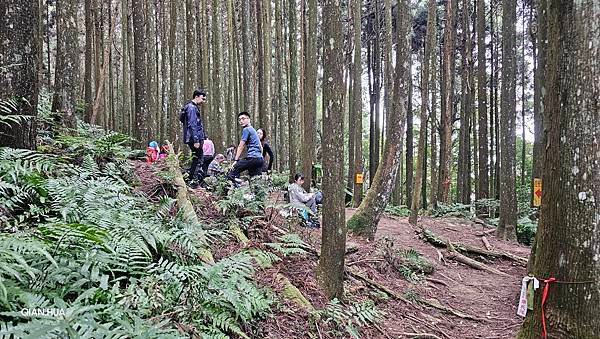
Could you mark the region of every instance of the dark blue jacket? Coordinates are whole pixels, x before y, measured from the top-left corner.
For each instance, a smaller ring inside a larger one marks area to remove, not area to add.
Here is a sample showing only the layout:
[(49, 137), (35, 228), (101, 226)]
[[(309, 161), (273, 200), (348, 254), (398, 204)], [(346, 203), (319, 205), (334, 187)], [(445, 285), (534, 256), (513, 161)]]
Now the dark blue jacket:
[(183, 124), (183, 140), (185, 144), (192, 143), (198, 143), (204, 140), (205, 137), (202, 120), (200, 113), (200, 107), (190, 101), (182, 109), (180, 119)]

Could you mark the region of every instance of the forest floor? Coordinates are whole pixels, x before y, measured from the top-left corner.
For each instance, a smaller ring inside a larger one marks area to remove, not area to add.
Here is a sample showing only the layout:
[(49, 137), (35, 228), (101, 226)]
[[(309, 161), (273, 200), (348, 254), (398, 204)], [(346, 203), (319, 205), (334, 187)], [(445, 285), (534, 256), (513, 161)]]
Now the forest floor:
[[(392, 298), (384, 298), (377, 303), (378, 309), (385, 312), (384, 320), (376, 327), (363, 330), (364, 336), (368, 338), (427, 338), (416, 334), (432, 334), (440, 338), (515, 338), (523, 319), (516, 314), (522, 277), (527, 274), (525, 266), (514, 261), (478, 256), (470, 257), (509, 275), (504, 276), (476, 269), (446, 258), (447, 250), (435, 247), (423, 239), (420, 230), (410, 225), (407, 217), (386, 216), (380, 220), (374, 242), (348, 234), (346, 247), (353, 249), (346, 256), (347, 269), (362, 275), (405, 298), (409, 303)], [(485, 236), (493, 250), (507, 252), (526, 259), (530, 252), (530, 248), (517, 243), (498, 239), (489, 234), (489, 229), (465, 219), (420, 217), (418, 224), (450, 242), (469, 245), (486, 250), (481, 238), (486, 230)], [(407, 281), (401, 273), (389, 263), (389, 254), (395, 251), (413, 249), (433, 264), (435, 272), (415, 281)], [(323, 297), (318, 289), (314, 274), (315, 260), (312, 271), (305, 269), (301, 277), (292, 282), (298, 282), (300, 289), (317, 307), (323, 303)], [(373, 286), (350, 276), (345, 285), (346, 292), (358, 299), (366, 297), (377, 299)], [(320, 248), (321, 230), (300, 228), (299, 234), (316, 249)], [(432, 301), (457, 311), (459, 316), (424, 305), (414, 299)], [(355, 213), (355, 208), (346, 208), (346, 220)], [(289, 267), (290, 273), (295, 276), (301, 267)], [(291, 332), (277, 337), (300, 337)]]
[[(472, 268), (449, 258), (453, 255), (446, 248), (437, 248), (424, 239), (420, 228), (415, 228), (408, 223), (408, 218), (385, 215), (379, 223), (375, 241), (369, 241), (349, 234), (347, 240), (345, 291), (348, 305), (371, 299), (383, 316), (372, 325), (360, 326), (360, 338), (514, 338), (522, 321), (516, 314), (521, 280), (526, 273), (524, 262), (468, 254), (471, 258), (501, 272), (493, 273)], [(283, 192), (277, 191), (270, 195), (270, 204), (263, 217), (252, 222), (246, 232), (251, 242), (244, 245), (234, 241), (213, 247), (215, 259), (223, 258), (241, 250), (262, 247), (284, 233), (297, 233), (310, 247), (307, 255), (287, 256), (272, 266), (257, 271), (255, 279), (258, 283), (273, 290), (280, 296), (285, 294), (281, 276), (286, 277), (318, 311), (327, 305), (327, 300), (315, 277), (320, 248), (321, 230), (302, 227), (283, 218), (274, 205), (283, 204)], [(351, 337), (340, 326), (318, 320), (312, 311), (287, 298), (279, 298), (277, 306), (273, 308), (274, 313), (244, 330), (253, 338), (328, 338)], [(494, 251), (504, 251), (522, 258), (528, 258), (530, 248), (517, 243), (496, 239), (489, 229), (465, 219), (453, 218), (433, 218), (426, 216), (419, 218), (419, 225), (454, 244), (470, 245), (485, 250), (482, 236), (486, 238)], [(418, 273), (410, 275), (398, 268), (399, 252), (413, 249), (433, 266), (433, 272), (429, 274)], [(203, 204), (196, 207), (199, 217), (209, 224), (220, 214), (213, 202), (218, 198), (200, 188), (192, 191)], [(143, 173), (148, 167), (137, 165), (138, 177), (152, 177)], [(354, 213), (356, 209), (346, 208), (346, 219)], [(150, 181), (141, 183), (141, 190), (152, 185)]]

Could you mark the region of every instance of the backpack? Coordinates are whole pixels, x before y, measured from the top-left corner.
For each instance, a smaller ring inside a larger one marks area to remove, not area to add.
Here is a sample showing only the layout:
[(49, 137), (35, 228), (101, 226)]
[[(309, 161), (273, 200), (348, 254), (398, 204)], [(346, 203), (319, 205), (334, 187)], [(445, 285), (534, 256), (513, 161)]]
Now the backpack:
[(179, 118), (180, 122), (185, 125), (187, 118), (187, 112), (186, 110), (187, 104), (180, 109)]

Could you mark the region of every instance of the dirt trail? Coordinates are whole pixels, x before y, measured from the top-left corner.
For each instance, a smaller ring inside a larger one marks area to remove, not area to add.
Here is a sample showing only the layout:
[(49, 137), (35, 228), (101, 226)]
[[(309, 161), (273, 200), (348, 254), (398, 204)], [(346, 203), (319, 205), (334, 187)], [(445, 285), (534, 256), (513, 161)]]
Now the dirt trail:
[[(441, 281), (446, 284), (424, 281), (411, 285), (395, 272), (386, 276), (366, 267), (366, 271), (371, 273), (371, 278), (402, 294), (411, 289), (422, 298), (434, 298), (444, 305), (465, 313), (478, 317), (480, 321), (469, 320), (446, 314), (428, 307), (420, 310), (395, 301), (385, 303), (384, 310), (389, 312), (385, 323), (381, 326), (383, 331), (392, 338), (406, 337), (401, 333), (415, 333), (426, 332), (449, 338), (514, 338), (521, 323), (521, 318), (516, 313), (521, 278), (526, 274), (526, 268), (511, 261), (499, 259), (491, 260), (481, 257), (472, 257), (479, 261), (508, 274), (511, 278), (504, 277), (487, 272), (477, 270), (451, 260), (439, 261), (438, 250), (420, 238), (418, 234), (408, 222), (408, 218), (384, 217), (379, 223), (375, 242), (388, 238), (396, 247), (404, 249), (414, 249), (429, 259), (434, 264), (435, 272), (428, 277)], [(421, 217), (419, 223), (436, 234), (452, 241), (484, 248), (481, 238), (483, 227), (465, 220), (454, 218), (435, 219), (427, 217)], [(486, 236), (494, 249), (506, 251), (519, 256), (527, 258), (530, 251), (529, 247), (497, 239), (493, 236)], [(348, 241), (369, 248), (369, 243), (361, 239), (349, 236)], [(355, 209), (346, 209), (347, 219), (354, 213)], [(374, 337), (386, 338), (381, 332), (373, 332)], [(439, 249), (444, 256), (446, 249)]]
[[(481, 271), (449, 259), (439, 260), (439, 252), (445, 257), (447, 253), (446, 249), (438, 249), (421, 238), (419, 230), (409, 225), (407, 217), (384, 216), (379, 223), (375, 241), (370, 241), (348, 234), (347, 248), (354, 247), (359, 250), (346, 256), (347, 267), (360, 272), (364, 275), (409, 300), (416, 298), (437, 301), (442, 305), (474, 317), (479, 320), (469, 320), (414, 302), (407, 304), (396, 299), (377, 298), (383, 294), (357, 279), (349, 278), (345, 285), (346, 292), (355, 300), (368, 298), (376, 300), (378, 309), (385, 312), (385, 319), (379, 322), (378, 328), (371, 328), (361, 331), (364, 338), (411, 338), (410, 333), (429, 333), (441, 338), (483, 338), (494, 339), (515, 338), (523, 319), (516, 314), (521, 280), (526, 273), (526, 267), (511, 260), (487, 258), (475, 255), (469, 257), (509, 275), (505, 277), (485, 271)], [(464, 219), (420, 217), (418, 223), (444, 239), (485, 249), (481, 235), (485, 229), (480, 225)], [(426, 277), (433, 279), (409, 282), (395, 269), (387, 263), (382, 248), (393, 244), (394, 249), (414, 249), (433, 263), (434, 273)], [(290, 276), (296, 274), (300, 277), (291, 281), (301, 286), (301, 290), (316, 307), (324, 306), (325, 299), (314, 280), (315, 262), (303, 262), (288, 268)], [(495, 238), (493, 234), (485, 237), (495, 251), (505, 251), (526, 259), (531, 251), (529, 247)], [(321, 230), (300, 227), (293, 230), (315, 248), (320, 250)], [(346, 208), (346, 220), (354, 214), (355, 208)], [(297, 321), (283, 321), (286, 325), (301, 326)], [(280, 197), (272, 197), (279, 202)]]

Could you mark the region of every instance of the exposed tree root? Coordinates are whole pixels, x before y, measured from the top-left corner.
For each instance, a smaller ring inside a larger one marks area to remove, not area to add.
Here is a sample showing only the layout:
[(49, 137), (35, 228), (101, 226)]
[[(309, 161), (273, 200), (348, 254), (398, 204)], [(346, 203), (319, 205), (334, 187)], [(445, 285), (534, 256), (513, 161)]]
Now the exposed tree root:
[[(176, 196), (178, 208), (183, 212), (183, 218), (187, 221), (194, 224), (200, 224), (198, 217), (188, 197), (188, 189), (181, 173), (177, 154), (173, 150), (173, 145), (167, 140), (168, 150), (168, 155), (166, 161), (169, 171), (173, 176), (173, 184), (177, 191)], [(214, 259), (212, 253), (208, 247), (202, 248), (201, 257), (202, 260), (208, 263), (214, 263)], [(207, 239), (202, 235), (200, 241), (205, 244), (207, 243)]]
[[(351, 276), (355, 278), (363, 281), (369, 285), (380, 290), (384, 292), (393, 298), (401, 301), (407, 304), (413, 304), (413, 303), (394, 291), (376, 282), (357, 271), (351, 269), (347, 269), (346, 272)], [(435, 299), (422, 299), (418, 301), (425, 305), (456, 316), (465, 319), (480, 321), (481, 319), (445, 306)]]
[(305, 309), (310, 312), (315, 310), (314, 306), (308, 300), (297, 287), (294, 286), (286, 277), (279, 273), (276, 278), (279, 283), (283, 285), (283, 296), (287, 299), (293, 302), (300, 307)]
[(441, 338), (433, 334), (427, 333), (398, 333), (409, 338), (414, 339), (441, 339)]
[(491, 251), (492, 249), (492, 247), (489, 242), (485, 236), (484, 235), (481, 239), (484, 244), (484, 245), (488, 251)]
[[(485, 256), (505, 258), (516, 262), (523, 266), (527, 266), (527, 259), (515, 255), (504, 251), (485, 250), (477, 247), (465, 244), (454, 242), (450, 244), (459, 252), (476, 254)], [(448, 240), (442, 238), (431, 231), (427, 229), (423, 229), (422, 234), (425, 240), (433, 245), (437, 247), (448, 247)]]
[(476, 269), (485, 271), (502, 276), (509, 277), (511, 276), (496, 269), (465, 256), (457, 252), (453, 245), (449, 242), (447, 257), (456, 261), (460, 262)]
[(478, 321), (481, 321), (482, 319), (476, 317), (453, 309), (449, 307), (442, 305), (438, 300), (434, 299), (420, 299), (419, 302), (431, 307), (447, 313), (450, 314), (454, 315), (460, 318)]
[(228, 227), (230, 232), (234, 235), (239, 242), (245, 245), (250, 241), (236, 222), (229, 222), (229, 223)]
[(445, 282), (441, 280), (436, 279), (428, 277), (426, 277), (426, 280), (434, 283), (440, 284), (446, 286), (447, 286), (449, 285)]
[(411, 302), (399, 294), (392, 290), (386, 287), (367, 277), (361, 273), (357, 271), (347, 268), (346, 271), (349, 275), (357, 279), (361, 280), (371, 286), (384, 292), (395, 299), (402, 301), (407, 304), (411, 304)]
[(477, 218), (472, 218), (471, 220), (473, 223), (481, 225), (487, 228), (491, 228), (493, 230), (491, 230), (492, 232), (496, 230), (495, 229), (496, 227), (487, 223), (481, 219)]

